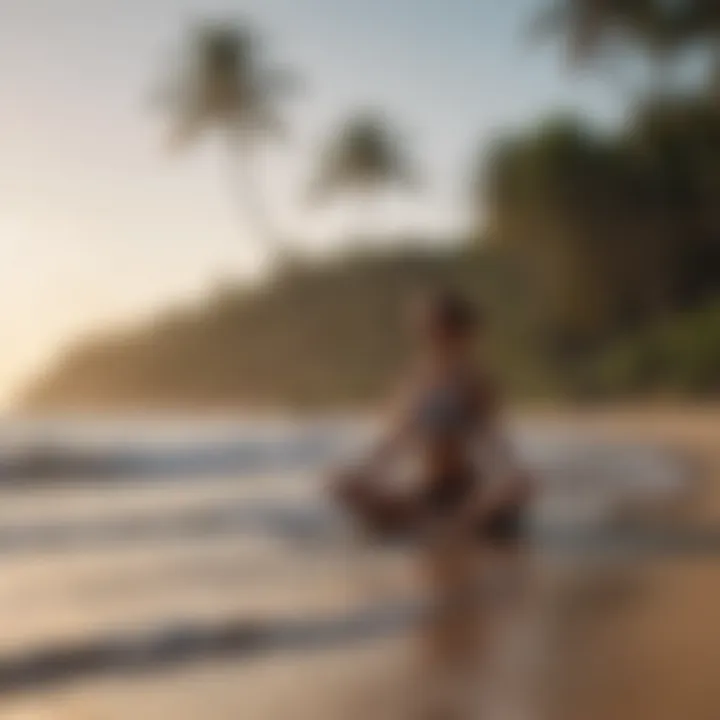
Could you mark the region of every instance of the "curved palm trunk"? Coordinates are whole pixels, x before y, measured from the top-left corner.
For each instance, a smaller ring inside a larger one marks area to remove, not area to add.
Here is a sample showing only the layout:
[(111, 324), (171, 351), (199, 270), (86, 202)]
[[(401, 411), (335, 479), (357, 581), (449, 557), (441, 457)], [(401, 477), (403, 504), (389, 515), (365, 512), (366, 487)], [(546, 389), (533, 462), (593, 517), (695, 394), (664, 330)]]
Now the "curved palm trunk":
[(251, 227), (273, 262), (285, 261), (287, 254), (287, 249), (284, 243), (280, 240), (272, 222), (258, 187), (257, 179), (255, 175), (255, 149), (249, 139), (236, 131), (230, 130), (227, 135), (230, 159), (231, 180), (234, 192), (234, 199), (240, 203), (240, 210), (242, 217)]
[(354, 217), (353, 223), (354, 227), (355, 242), (364, 249), (371, 245), (372, 239), (372, 221), (374, 210), (374, 199), (373, 192), (367, 188), (361, 188), (357, 193), (355, 200)]
[(381, 210), (379, 202), (379, 188), (374, 186), (359, 187), (354, 194), (354, 201), (351, 206), (350, 221), (350, 226), (352, 234), (352, 240), (361, 248), (366, 250), (376, 246), (379, 235), (379, 225)]

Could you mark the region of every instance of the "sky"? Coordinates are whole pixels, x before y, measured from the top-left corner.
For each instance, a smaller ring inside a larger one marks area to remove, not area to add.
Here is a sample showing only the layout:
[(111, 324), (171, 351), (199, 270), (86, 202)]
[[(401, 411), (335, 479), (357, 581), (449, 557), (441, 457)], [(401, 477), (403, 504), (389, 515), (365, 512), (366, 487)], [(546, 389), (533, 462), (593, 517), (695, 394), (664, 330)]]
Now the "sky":
[(519, 128), (555, 111), (577, 111), (601, 122), (615, 120), (621, 108), (613, 89), (600, 79), (567, 72), (560, 44), (530, 42), (527, 23), (542, 0), (0, 0), (0, 371), (0, 406), (74, 340), (98, 329), (137, 321), (167, 306), (201, 297), (223, 280), (252, 276), (263, 263), (263, 246), (243, 218), (231, 188), (229, 158), (212, 136), (182, 157), (167, 152), (168, 122), (153, 99), (169, 75), (188, 27), (201, 18), (248, 21), (265, 36), (268, 61), (292, 69), (302, 79), (301, 90), (283, 106), (289, 136), (263, 155), (260, 182), (276, 224), (308, 253), (332, 252), (342, 247), (348, 219), (340, 213), (312, 208), (302, 199), (319, 149), (332, 129), (358, 109), (380, 109), (392, 122), (424, 181), (417, 195), (400, 198), (390, 206), (387, 223), (397, 234), (448, 237), (462, 223), (466, 210), (464, 188), (478, 156), (504, 130)]

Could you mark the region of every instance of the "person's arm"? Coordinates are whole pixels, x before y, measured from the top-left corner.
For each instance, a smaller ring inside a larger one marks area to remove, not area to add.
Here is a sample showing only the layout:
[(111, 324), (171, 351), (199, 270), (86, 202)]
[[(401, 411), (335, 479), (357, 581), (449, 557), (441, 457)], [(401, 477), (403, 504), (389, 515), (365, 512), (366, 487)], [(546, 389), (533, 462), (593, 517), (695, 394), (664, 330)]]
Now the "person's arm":
[(387, 412), (383, 430), (368, 453), (362, 465), (371, 470), (376, 470), (382, 468), (397, 455), (407, 443), (411, 434), (413, 400), (415, 393), (415, 383), (408, 380), (395, 394)]
[(480, 391), (482, 405), (476, 432), (478, 446), (482, 449), (483, 471), (489, 474), (488, 482), (482, 484), (480, 492), (474, 499), (471, 507), (468, 512), (474, 515), (489, 515), (502, 508), (525, 505), (531, 498), (534, 490), (531, 476), (522, 465), (518, 458), (508, 434), (504, 414), (504, 408), (498, 392), (492, 384)]
[(414, 391), (414, 383), (408, 380), (394, 396), (389, 408), (381, 434), (368, 451), (358, 460), (331, 473), (330, 489), (335, 494), (357, 493), (378, 477), (383, 469), (407, 443), (411, 429), (411, 413)]

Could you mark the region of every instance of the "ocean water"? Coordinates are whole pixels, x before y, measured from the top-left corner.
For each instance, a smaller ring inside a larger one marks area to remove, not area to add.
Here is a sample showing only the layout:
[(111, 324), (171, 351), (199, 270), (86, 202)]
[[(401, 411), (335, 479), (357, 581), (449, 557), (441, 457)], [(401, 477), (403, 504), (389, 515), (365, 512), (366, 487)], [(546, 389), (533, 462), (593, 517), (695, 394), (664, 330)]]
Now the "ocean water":
[[(323, 472), (341, 460), (357, 455), (373, 436), (372, 424), (354, 418), (239, 420), (61, 418), (0, 423), (0, 717), (125, 717), (147, 692), (160, 697), (154, 709), (139, 712), (146, 719), (237, 717), (237, 693), (260, 671), (292, 662), (299, 674), (337, 653), (352, 653), (343, 662), (408, 633), (424, 611), (409, 548), (365, 548), (320, 491)], [(519, 455), (538, 478), (540, 492), (533, 515), (538, 558), (554, 587), (552, 613), (563, 603), (562, 596), (587, 586), (628, 584), (627, 552), (589, 553), (579, 540), (578, 529), (608, 533), (623, 525), (654, 522), (671, 514), (686, 492), (690, 478), (682, 461), (661, 448), (604, 442), (561, 425), (512, 428)], [(195, 693), (207, 692), (204, 714), (189, 701), (184, 709), (166, 699), (177, 696), (177, 672), (200, 684)], [(281, 717), (284, 710), (246, 710), (246, 719)], [(547, 613), (535, 622), (534, 636), (545, 635), (551, 623)], [(203, 690), (214, 679), (223, 687)]]

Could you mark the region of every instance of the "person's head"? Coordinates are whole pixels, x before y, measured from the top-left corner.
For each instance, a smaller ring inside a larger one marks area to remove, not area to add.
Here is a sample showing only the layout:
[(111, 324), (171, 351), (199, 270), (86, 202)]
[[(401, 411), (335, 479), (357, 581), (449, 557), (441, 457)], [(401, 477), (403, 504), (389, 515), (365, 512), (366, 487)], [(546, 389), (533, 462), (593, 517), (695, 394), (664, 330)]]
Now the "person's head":
[(415, 318), (415, 325), (421, 341), (426, 349), (443, 356), (456, 356), (464, 353), (470, 349), (481, 327), (481, 319), (477, 310), (472, 303), (460, 294), (450, 290), (438, 290), (424, 296), (417, 307)]

